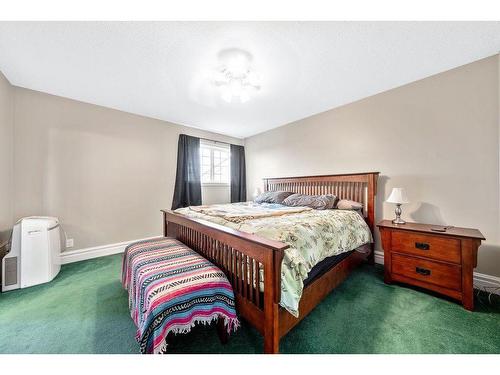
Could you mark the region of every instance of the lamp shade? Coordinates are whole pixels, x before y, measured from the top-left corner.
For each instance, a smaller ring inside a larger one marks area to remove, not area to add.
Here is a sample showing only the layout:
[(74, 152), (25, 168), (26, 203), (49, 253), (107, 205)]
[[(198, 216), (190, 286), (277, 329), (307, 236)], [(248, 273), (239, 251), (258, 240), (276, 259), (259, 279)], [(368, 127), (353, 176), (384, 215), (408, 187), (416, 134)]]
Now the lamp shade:
[(400, 204), (408, 203), (409, 201), (404, 188), (393, 188), (391, 193), (386, 202)]

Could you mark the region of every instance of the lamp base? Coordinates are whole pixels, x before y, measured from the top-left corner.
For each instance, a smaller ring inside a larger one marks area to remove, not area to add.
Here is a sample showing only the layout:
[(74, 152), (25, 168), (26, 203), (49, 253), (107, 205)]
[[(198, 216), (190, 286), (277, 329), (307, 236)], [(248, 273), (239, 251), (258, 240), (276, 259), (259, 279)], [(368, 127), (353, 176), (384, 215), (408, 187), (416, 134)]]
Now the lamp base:
[(393, 220), (392, 221), (393, 224), (399, 224), (401, 225), (406, 223), (405, 221), (400, 218), (402, 211), (400, 202), (396, 204), (395, 212), (396, 218)]
[(392, 220), (392, 223), (395, 224), (406, 224), (406, 221), (405, 221), (400, 218), (396, 218)]

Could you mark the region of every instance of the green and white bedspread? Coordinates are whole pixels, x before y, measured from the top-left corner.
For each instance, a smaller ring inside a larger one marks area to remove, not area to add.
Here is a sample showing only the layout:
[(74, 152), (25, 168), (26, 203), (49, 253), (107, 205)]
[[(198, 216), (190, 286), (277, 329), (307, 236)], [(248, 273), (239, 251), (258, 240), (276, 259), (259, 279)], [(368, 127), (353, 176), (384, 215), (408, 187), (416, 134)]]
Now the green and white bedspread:
[(255, 234), (264, 238), (284, 242), (290, 246), (285, 252), (281, 270), (281, 305), (297, 318), (299, 314), (298, 307), (303, 290), (304, 281), (313, 267), (325, 258), (347, 252), (372, 241), (372, 236), (368, 226), (359, 213), (349, 210), (315, 210), (303, 207), (288, 207), (276, 204), (259, 204), (252, 202), (187, 207), (178, 209), (174, 212), (193, 218), (201, 219), (222, 225), (245, 232)]

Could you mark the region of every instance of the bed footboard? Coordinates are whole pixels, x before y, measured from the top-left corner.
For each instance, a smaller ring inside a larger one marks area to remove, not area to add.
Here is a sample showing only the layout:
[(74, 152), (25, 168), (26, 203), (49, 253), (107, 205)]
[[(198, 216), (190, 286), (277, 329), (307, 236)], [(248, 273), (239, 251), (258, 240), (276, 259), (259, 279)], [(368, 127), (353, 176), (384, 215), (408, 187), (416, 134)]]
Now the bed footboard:
[[(281, 264), (287, 244), (266, 239), (202, 220), (192, 219), (172, 212), (168, 210), (162, 210), (164, 219), (164, 235), (176, 238), (222, 269), (232, 286), (234, 291), (239, 315), (250, 322), (264, 337), (264, 353), (278, 353), (280, 336), (279, 329), (279, 310), (281, 275)], [(265, 287), (261, 292), (259, 273), (263, 271), (263, 280)]]

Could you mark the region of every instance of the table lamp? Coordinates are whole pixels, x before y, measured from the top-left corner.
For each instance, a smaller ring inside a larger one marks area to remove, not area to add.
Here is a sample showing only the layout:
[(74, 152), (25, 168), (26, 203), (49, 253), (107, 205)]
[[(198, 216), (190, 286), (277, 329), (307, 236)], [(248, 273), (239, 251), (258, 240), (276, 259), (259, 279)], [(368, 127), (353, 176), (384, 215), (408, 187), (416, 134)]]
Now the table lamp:
[(391, 193), (386, 202), (393, 203), (397, 204), (396, 205), (395, 212), (396, 218), (391, 222), (394, 224), (405, 224), (406, 222), (400, 218), (402, 212), (401, 205), (409, 202), (404, 188), (393, 188)]
[(257, 187), (258, 188), (255, 188), (253, 196), (254, 200), (255, 199), (260, 195), (261, 195), (262, 191), (261, 193), (261, 188)]

